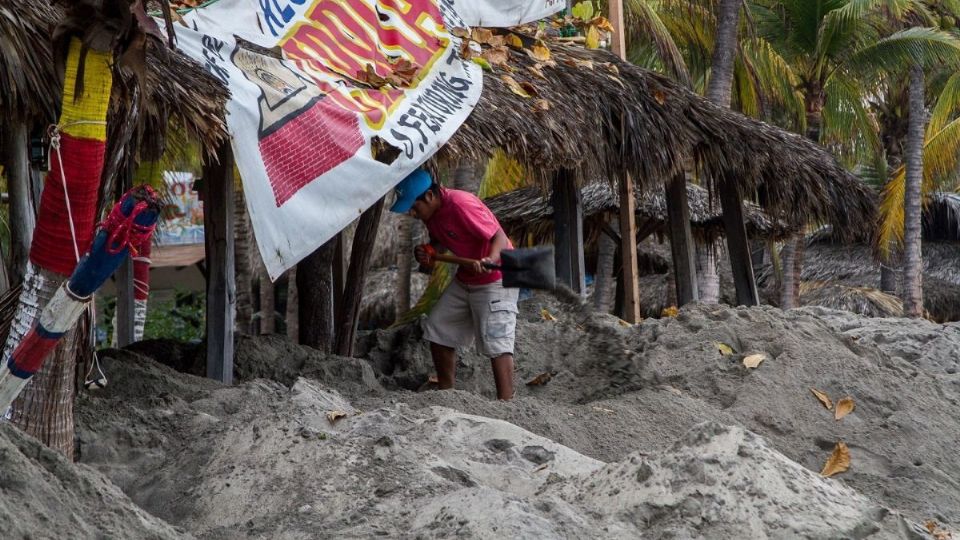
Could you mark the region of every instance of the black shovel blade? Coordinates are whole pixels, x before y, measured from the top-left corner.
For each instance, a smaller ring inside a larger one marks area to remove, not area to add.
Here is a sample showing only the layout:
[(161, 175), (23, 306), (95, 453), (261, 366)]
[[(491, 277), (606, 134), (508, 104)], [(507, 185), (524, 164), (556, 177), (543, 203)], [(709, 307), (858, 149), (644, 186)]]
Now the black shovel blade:
[(540, 246), (536, 247), (501, 251), (501, 270), (503, 274), (503, 286), (510, 288), (525, 288), (551, 290), (555, 288), (556, 279), (555, 275), (554, 246)]

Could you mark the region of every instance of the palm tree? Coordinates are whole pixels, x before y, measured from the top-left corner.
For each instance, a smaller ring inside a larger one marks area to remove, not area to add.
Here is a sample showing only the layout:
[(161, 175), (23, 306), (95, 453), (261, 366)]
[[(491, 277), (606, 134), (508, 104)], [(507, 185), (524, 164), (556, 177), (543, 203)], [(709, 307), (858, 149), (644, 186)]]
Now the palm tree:
[(904, 288), (903, 298), (905, 315), (913, 317), (921, 317), (923, 309), (921, 275), (922, 277), (921, 252), (921, 187), (923, 176), (923, 147), (926, 117), (924, 75), (923, 67), (916, 63), (910, 69), (910, 107), (906, 154), (906, 181), (904, 215), (905, 219)]
[[(901, 19), (907, 14), (925, 12), (924, 4), (916, 0), (851, 0), (832, 2), (801, 0), (753, 0), (751, 14), (758, 30), (757, 43), (771, 45), (785, 59), (803, 97), (807, 137), (828, 147), (843, 161), (851, 165), (858, 163), (876, 163), (882, 159), (883, 152), (874, 121), (866, 107), (864, 97), (876, 88), (870, 83), (879, 79), (879, 75), (895, 73), (914, 63), (926, 64), (950, 56), (956, 47), (954, 37), (931, 28), (908, 28), (883, 37), (884, 19)], [(803, 251), (803, 237), (799, 234), (786, 248), (784, 254), (784, 285), (781, 300), (782, 307), (793, 307), (798, 303), (799, 277)]]

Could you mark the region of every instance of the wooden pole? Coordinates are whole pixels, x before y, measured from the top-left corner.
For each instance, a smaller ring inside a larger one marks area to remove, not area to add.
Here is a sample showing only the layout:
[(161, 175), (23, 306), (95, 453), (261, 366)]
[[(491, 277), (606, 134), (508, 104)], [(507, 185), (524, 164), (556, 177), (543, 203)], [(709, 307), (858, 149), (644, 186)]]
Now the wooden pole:
[(334, 237), (298, 263), (295, 277), (298, 296), (298, 340), (300, 344), (318, 349), (325, 353), (332, 353), (336, 336), (335, 329), (335, 299), (337, 295), (334, 275), (335, 259), (338, 255), (337, 245), (339, 241), (339, 235)]
[(725, 230), (732, 273), (736, 289), (737, 305), (754, 306), (759, 305), (759, 297), (754, 276), (754, 272), (750, 249), (742, 213), (742, 200), (737, 186), (732, 182), (720, 188), (720, 195), (723, 221)]
[(582, 295), (585, 294), (585, 267), (583, 249), (583, 216), (581, 195), (569, 170), (561, 170), (556, 173), (553, 182), (552, 202), (555, 237), (556, 276), (559, 283)]
[(665, 185), (668, 218), (670, 231), (671, 250), (673, 259), (677, 302), (680, 306), (697, 301), (699, 297), (696, 275), (695, 252), (690, 223), (685, 174), (680, 173)]
[(32, 194), (31, 177), (31, 169), (28, 156), (29, 138), (28, 127), (25, 121), (15, 119), (4, 127), (3, 140), (3, 162), (7, 169), (7, 176), (9, 195), (9, 217), (11, 238), (10, 253), (10, 286), (22, 283), (25, 272), (34, 230), (36, 226), (36, 209), (33, 201), (40, 200)]
[[(634, 180), (628, 171), (621, 179), (619, 187), (620, 211), (621, 260), (623, 265), (623, 283), (625, 288), (623, 292), (623, 307), (622, 318), (629, 323), (638, 323), (641, 318), (639, 294), (637, 244), (634, 190)], [(612, 51), (622, 59), (626, 61), (626, 44), (624, 26), (624, 16), (622, 0), (609, 0), (609, 9), (608, 18), (613, 26), (612, 39)]]
[(621, 262), (623, 266), (623, 310), (621, 315), (624, 320), (630, 323), (638, 323), (641, 319), (640, 301), (639, 297), (637, 241), (634, 189), (632, 176), (628, 173), (623, 175), (619, 186), (620, 214), (619, 224), (620, 228), (621, 252)]
[[(134, 342), (135, 328), (135, 306), (133, 257), (126, 257), (116, 272), (116, 325), (117, 347), (125, 347)], [(118, 173), (118, 179), (119, 186), (118, 193), (124, 193), (132, 187), (132, 181), (133, 165), (132, 161)]]
[(339, 323), (337, 330), (337, 346), (336, 350), (339, 355), (349, 357), (353, 355), (354, 347), (359, 320), (360, 310), (364, 283), (369, 266), (384, 205), (385, 199), (381, 198), (377, 203), (362, 214), (355, 233), (351, 251), (350, 264), (344, 280), (343, 299), (338, 317)]
[(203, 172), (205, 244), (207, 271), (206, 304), (206, 343), (207, 377), (232, 385), (233, 378), (235, 298), (236, 292), (234, 270), (234, 181), (233, 177), (234, 156), (229, 142), (225, 142), (217, 151), (217, 161), (205, 164)]

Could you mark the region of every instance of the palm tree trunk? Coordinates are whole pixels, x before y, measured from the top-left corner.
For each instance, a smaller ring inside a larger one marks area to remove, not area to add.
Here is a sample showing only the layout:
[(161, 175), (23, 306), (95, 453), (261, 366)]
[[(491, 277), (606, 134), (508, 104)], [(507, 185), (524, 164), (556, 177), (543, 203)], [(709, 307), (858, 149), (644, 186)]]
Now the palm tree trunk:
[[(610, 313), (614, 304), (616, 290), (615, 269), (614, 264), (617, 248), (617, 242), (605, 234), (601, 234), (599, 239), (596, 275), (593, 297), (593, 305), (595, 310), (602, 313)], [(611, 215), (608, 219), (608, 223), (613, 230), (619, 230), (619, 218)]]
[(337, 237), (335, 236), (297, 264), (296, 282), (299, 300), (299, 344), (316, 348), (326, 353), (332, 352), (335, 344), (335, 329), (333, 264), (336, 254)]
[(711, 72), (706, 93), (707, 99), (725, 108), (729, 108), (731, 103), (734, 62), (737, 46), (737, 34), (739, 22), (739, 12), (743, 0), (720, 0), (715, 42), (711, 65)]
[(799, 303), (797, 298), (794, 294), (796, 287), (795, 283), (800, 280), (795, 263), (796, 257), (796, 247), (797, 243), (795, 238), (791, 237), (785, 241), (781, 254), (781, 258), (783, 266), (783, 275), (780, 300), (780, 307), (783, 309), (791, 309), (797, 307)]
[(924, 75), (922, 67), (915, 65), (910, 68), (909, 112), (908, 131), (906, 146), (906, 180), (904, 202), (904, 253), (903, 290), (904, 312), (906, 316), (921, 317), (923, 312), (922, 283), (921, 219), (921, 193), (923, 177), (923, 149), (926, 121)]
[(242, 187), (238, 186), (235, 190), (234, 219), (234, 230), (236, 290), (236, 330), (243, 333), (252, 333), (253, 301), (252, 292), (253, 272), (251, 250), (250, 224), (246, 206), (244, 193)]
[(465, 160), (461, 162), (452, 170), (451, 179), (453, 188), (460, 190), (467, 191), (474, 194), (478, 192), (481, 178), (478, 174), (479, 170), (475, 162)]

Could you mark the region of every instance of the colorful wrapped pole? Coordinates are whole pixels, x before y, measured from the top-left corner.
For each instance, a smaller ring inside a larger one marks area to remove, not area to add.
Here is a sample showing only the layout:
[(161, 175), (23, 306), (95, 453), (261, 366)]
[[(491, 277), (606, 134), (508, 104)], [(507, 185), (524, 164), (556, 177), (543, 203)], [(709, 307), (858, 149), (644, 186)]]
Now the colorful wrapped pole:
[(114, 273), (133, 246), (140, 246), (150, 241), (162, 205), (153, 190), (146, 186), (140, 186), (127, 192), (99, 228), (90, 250), (80, 261), (69, 280), (63, 283), (41, 313), (38, 322), (15, 349), (7, 362), (0, 366), (0, 410), (5, 410), (17, 396), (29, 380), (38, 370), (57, 342), (77, 321), (95, 292)]

